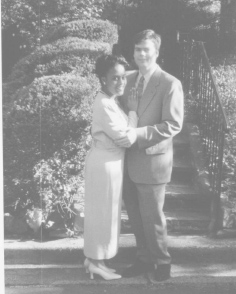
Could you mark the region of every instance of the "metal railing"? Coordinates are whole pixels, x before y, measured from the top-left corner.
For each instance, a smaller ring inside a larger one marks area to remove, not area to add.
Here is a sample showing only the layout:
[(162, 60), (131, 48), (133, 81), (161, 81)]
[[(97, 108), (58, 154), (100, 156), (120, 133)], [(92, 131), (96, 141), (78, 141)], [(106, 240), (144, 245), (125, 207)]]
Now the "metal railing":
[(221, 210), (220, 196), (221, 194), (222, 170), (225, 134), (229, 132), (229, 124), (220, 100), (219, 93), (212, 72), (205, 48), (203, 43), (191, 40), (180, 40), (181, 53), (182, 55), (181, 62), (182, 60), (181, 68), (183, 87), (186, 95), (190, 95), (194, 101), (197, 123), (200, 135), (203, 145), (203, 150), (205, 157), (206, 165), (209, 175), (210, 188), (213, 195), (211, 205), (211, 218), (210, 231), (216, 231), (222, 227)]

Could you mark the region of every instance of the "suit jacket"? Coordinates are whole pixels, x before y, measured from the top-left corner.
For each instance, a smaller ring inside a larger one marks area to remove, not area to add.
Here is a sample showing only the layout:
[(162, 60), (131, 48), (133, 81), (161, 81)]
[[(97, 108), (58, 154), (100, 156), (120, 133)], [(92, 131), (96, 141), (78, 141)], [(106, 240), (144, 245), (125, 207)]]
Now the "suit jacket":
[[(137, 142), (131, 148), (126, 151), (126, 156), (128, 171), (131, 180), (137, 183), (152, 184), (158, 184), (170, 182), (173, 162), (173, 149), (172, 138), (181, 131), (184, 113), (183, 104), (183, 94), (181, 82), (177, 79), (163, 70), (158, 66), (157, 70), (152, 75), (146, 87), (138, 107), (138, 114), (139, 118), (137, 132)], [(126, 110), (126, 100), (132, 87), (134, 87), (138, 75), (138, 71), (132, 71), (127, 73), (127, 84), (124, 95), (120, 99), (122, 105)]]

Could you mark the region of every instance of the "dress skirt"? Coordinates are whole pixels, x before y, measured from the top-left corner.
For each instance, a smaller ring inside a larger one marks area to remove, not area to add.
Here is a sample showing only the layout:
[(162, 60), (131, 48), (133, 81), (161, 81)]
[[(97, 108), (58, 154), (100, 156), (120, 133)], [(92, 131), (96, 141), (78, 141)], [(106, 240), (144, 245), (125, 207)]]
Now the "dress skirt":
[(85, 210), (84, 233), (84, 253), (86, 257), (98, 260), (109, 259), (115, 256), (118, 250), (118, 245), (120, 229), (121, 204), (122, 194), (124, 157), (125, 151), (123, 148), (115, 148), (107, 149), (103, 147), (99, 148), (93, 146), (86, 157), (85, 180)]

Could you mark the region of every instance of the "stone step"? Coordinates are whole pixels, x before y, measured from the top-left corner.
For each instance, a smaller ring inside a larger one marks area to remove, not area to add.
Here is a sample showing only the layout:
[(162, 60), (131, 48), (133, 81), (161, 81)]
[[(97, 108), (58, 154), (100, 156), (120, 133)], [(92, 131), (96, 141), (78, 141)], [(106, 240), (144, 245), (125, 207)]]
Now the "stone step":
[(172, 180), (179, 181), (184, 180), (190, 183), (193, 179), (195, 171), (195, 167), (194, 167), (191, 154), (189, 145), (183, 144), (185, 145), (180, 145), (174, 146), (173, 161)]
[[(43, 263), (41, 264), (56, 263), (70, 263), (79, 262), (81, 255), (78, 254), (78, 250), (83, 242), (83, 238), (67, 238), (57, 239), (44, 239), (26, 240), (22, 239), (14, 240), (9, 239), (4, 241), (5, 251), (5, 264), (20, 264), (25, 263), (32, 264)], [(205, 233), (209, 222), (208, 217), (204, 214), (194, 212), (177, 211), (173, 212), (166, 212), (167, 225), (169, 234), (187, 234), (194, 233), (199, 235)], [(121, 234), (132, 234), (132, 230), (127, 216), (126, 211), (122, 211), (122, 223)], [(127, 242), (126, 241), (125, 246), (128, 247), (132, 245)], [(77, 258), (73, 260), (77, 254)]]
[[(20, 265), (29, 264), (33, 265), (62, 264), (82, 264), (84, 259), (83, 250), (83, 246), (84, 242), (82, 237), (76, 238), (66, 238), (49, 240), (42, 242), (35, 240), (6, 240), (4, 244), (5, 254), (5, 265)], [(173, 259), (174, 263), (188, 263), (189, 261), (200, 262), (206, 261), (213, 262), (228, 262), (232, 261), (236, 262), (236, 252), (235, 239), (215, 239), (211, 238), (206, 235), (168, 235), (168, 247)], [(113, 266), (112, 262), (131, 262), (135, 257), (135, 239), (133, 234), (121, 234), (119, 241), (119, 251), (116, 257), (111, 260), (111, 266)]]
[(197, 197), (198, 195), (198, 194), (195, 189), (193, 185), (185, 185), (179, 182), (171, 182), (167, 184), (166, 189), (166, 195), (171, 195), (169, 196), (177, 197), (181, 196), (188, 195), (191, 197)]
[[(188, 264), (192, 262), (196, 263), (201, 263), (203, 262), (207, 264), (214, 263), (227, 263), (236, 262), (236, 251), (235, 240), (234, 238), (222, 239), (218, 239), (212, 238), (206, 235), (197, 235), (193, 234), (183, 235), (180, 234), (176, 235), (168, 235), (168, 249), (171, 255), (173, 264)], [(135, 251), (132, 246), (136, 246), (135, 238), (132, 234), (128, 235), (123, 233), (120, 238), (120, 246), (119, 251), (117, 255), (112, 261), (117, 262), (124, 262), (131, 263), (134, 258), (135, 260)]]
[(188, 144), (182, 144), (184, 145), (180, 145), (174, 146), (173, 152), (174, 158), (177, 157), (182, 157), (186, 162), (186, 160), (191, 161), (191, 152), (190, 148)]
[[(168, 233), (171, 234), (196, 234), (200, 235), (208, 233), (207, 232), (210, 221), (209, 217), (205, 214), (197, 212), (185, 212), (182, 210), (176, 210), (175, 212), (171, 211), (165, 211)], [(129, 221), (127, 217), (127, 220), (123, 220), (121, 228), (121, 233), (131, 234), (133, 231)]]
[(173, 170), (171, 178), (171, 182), (166, 185), (186, 186), (193, 186), (194, 184), (194, 177), (195, 171), (191, 170), (188, 170), (192, 173), (188, 174), (183, 171), (175, 169), (176, 170)]
[(169, 233), (175, 233), (184, 234), (193, 233), (198, 234), (207, 233), (207, 229), (210, 221), (210, 216), (203, 212), (187, 211), (180, 210), (172, 211), (174, 210), (170, 211), (166, 211), (165, 213), (167, 222), (167, 228)]
[(175, 156), (173, 158), (173, 170), (176, 169), (182, 170), (188, 172), (190, 170), (194, 170), (194, 167), (191, 161), (191, 157), (189, 153), (186, 152), (185, 154), (184, 151), (181, 155)]
[[(199, 203), (197, 199), (194, 201), (199, 205), (196, 208), (192, 207), (193, 203), (189, 203), (185, 200), (181, 201), (174, 200), (170, 200), (171, 196), (167, 196), (167, 204), (171, 203), (169, 207), (166, 205), (164, 208), (167, 224), (168, 232), (171, 234), (177, 234), (175, 233), (184, 234), (190, 234), (188, 233), (200, 234), (207, 233), (208, 226), (210, 221), (210, 216), (209, 212), (205, 208), (201, 209), (203, 204)], [(126, 210), (124, 209), (122, 212), (121, 233), (133, 233), (128, 217)]]
[(179, 146), (185, 145), (189, 145), (190, 143), (189, 139), (188, 130), (186, 126), (185, 125), (184, 123), (182, 131), (173, 138), (173, 143), (174, 147), (178, 146), (181, 145)]
[[(69, 239), (53, 240), (42, 243), (29, 240), (24, 242), (14, 241), (5, 243), (6, 260), (5, 269), (5, 280), (6, 286), (22, 286), (35, 285), (42, 286), (51, 285), (55, 286), (60, 285), (71, 285), (75, 284), (84, 285), (105, 283), (118, 285), (123, 284), (135, 284), (137, 285), (148, 282), (145, 279), (150, 277), (142, 276), (136, 278), (108, 281), (100, 280), (90, 280), (82, 266), (84, 258), (83, 251), (83, 238)], [(169, 236), (168, 240), (169, 244), (169, 250), (172, 257), (172, 278), (170, 282), (174, 282), (173, 279), (187, 276), (193, 278), (196, 276), (203, 277), (223, 277), (226, 279), (232, 276), (236, 278), (236, 248), (234, 239), (222, 240), (212, 239), (206, 236), (200, 236), (191, 235), (187, 236)], [(117, 269), (120, 273), (135, 260), (135, 240), (133, 235), (121, 235), (118, 254), (109, 262), (109, 266)], [(13, 259), (9, 259), (9, 252), (11, 251), (11, 257), (16, 257)], [(25, 262), (21, 261), (24, 253)]]
[[(154, 281), (152, 273), (148, 273), (148, 275), (139, 276), (134, 278), (124, 278), (116, 280), (106, 281), (101, 278), (95, 277), (93, 281), (89, 279), (89, 274), (85, 273), (85, 269), (80, 265), (64, 265), (66, 264), (55, 266), (53, 263), (52, 265), (42, 266), (25, 265), (20, 267), (16, 265), (8, 266), (5, 269), (5, 283), (6, 287), (21, 287), (20, 290), (24, 287), (24, 291), (15, 293), (26, 293), (28, 286), (37, 286), (36, 291), (40, 286), (41, 290), (40, 293), (50, 293), (52, 292), (43, 292), (46, 286), (56, 287), (63, 286), (77, 286), (78, 287), (77, 291), (72, 293), (85, 293), (80, 291), (82, 286), (86, 286), (93, 285), (97, 287), (102, 285), (111, 286), (134, 286), (139, 287), (143, 285), (150, 285), (150, 282), (154, 284), (161, 284)], [(236, 271), (236, 262), (224, 263), (216, 264), (218, 263), (196, 263), (192, 262), (188, 264), (173, 264), (171, 273), (172, 277), (170, 280), (165, 282), (165, 284), (173, 285), (181, 283), (186, 283), (186, 278), (189, 278), (188, 283), (192, 280), (198, 278), (198, 282), (209, 283), (213, 283), (216, 287), (216, 277), (218, 282), (223, 282), (226, 287), (228, 283), (234, 283), (235, 287)], [(126, 267), (122, 264), (117, 264), (116, 266), (117, 272), (122, 274), (122, 272)], [(56, 293), (71, 293), (63, 287), (63, 292), (53, 292)], [(159, 293), (160, 289), (156, 289), (155, 293)], [(105, 293), (103, 292), (97, 292), (95, 293)], [(126, 292), (118, 292), (122, 294)], [(226, 292), (230, 294), (234, 292)]]
[(182, 164), (174, 160), (174, 164), (173, 166), (171, 178), (171, 182), (176, 183), (185, 183), (188, 185), (189, 185), (193, 184), (195, 172), (195, 169), (191, 166), (186, 164)]
[(206, 213), (209, 212), (210, 203), (210, 199), (198, 193), (193, 185), (181, 185), (170, 183), (169, 183), (166, 188), (166, 193), (164, 209), (166, 211), (184, 210), (185, 211), (201, 211)]

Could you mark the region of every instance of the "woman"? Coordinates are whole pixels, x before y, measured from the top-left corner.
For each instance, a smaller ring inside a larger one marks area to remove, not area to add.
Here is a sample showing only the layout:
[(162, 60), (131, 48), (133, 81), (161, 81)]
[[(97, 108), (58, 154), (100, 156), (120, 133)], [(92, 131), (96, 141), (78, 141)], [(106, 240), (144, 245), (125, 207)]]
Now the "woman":
[(93, 142), (92, 147), (86, 158), (85, 173), (85, 212), (84, 235), (84, 253), (86, 257), (84, 264), (87, 272), (91, 273), (89, 278), (93, 279), (93, 274), (97, 274), (107, 280), (122, 278), (114, 270), (109, 268), (105, 265), (104, 260), (112, 258), (116, 255), (118, 248), (118, 241), (120, 230), (121, 198), (123, 179), (123, 171), (125, 148), (119, 147), (115, 145), (114, 140), (121, 137), (129, 128), (137, 126), (137, 116), (136, 112), (138, 103), (135, 93), (129, 98), (128, 105), (130, 111), (128, 117), (118, 105), (117, 97), (123, 94), (126, 83), (126, 73), (125, 69), (126, 65), (124, 58), (111, 55), (104, 55), (97, 60), (95, 70), (101, 84), (101, 90), (96, 96), (93, 108), (92, 131)]

